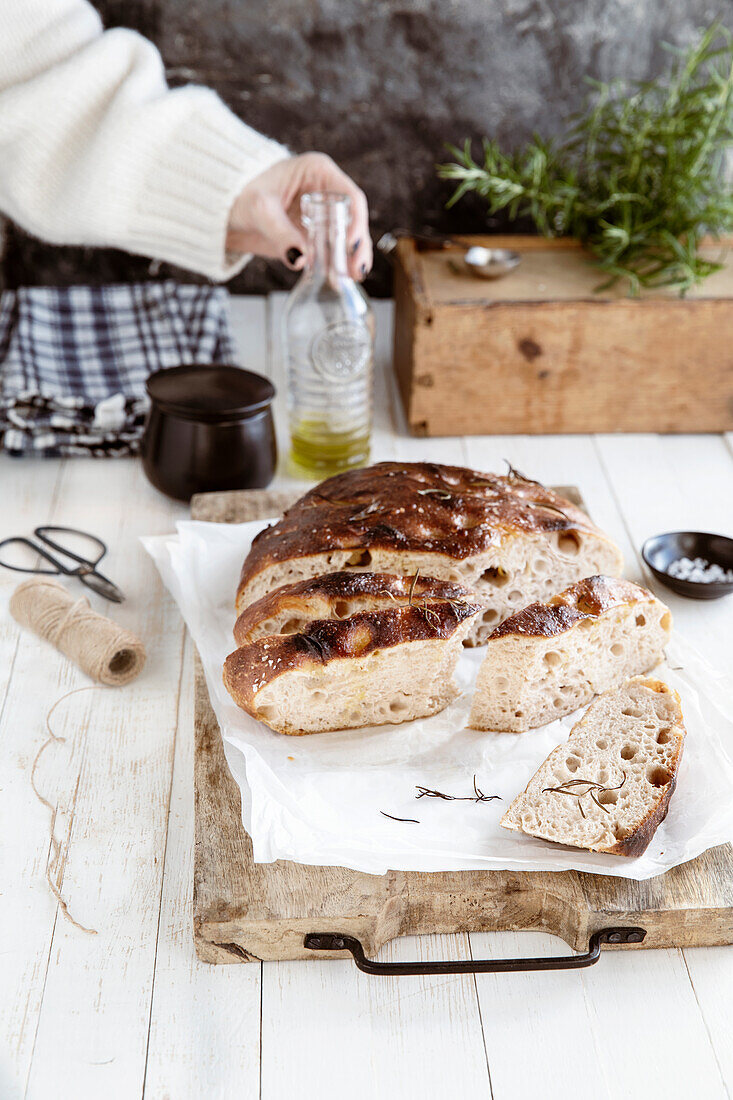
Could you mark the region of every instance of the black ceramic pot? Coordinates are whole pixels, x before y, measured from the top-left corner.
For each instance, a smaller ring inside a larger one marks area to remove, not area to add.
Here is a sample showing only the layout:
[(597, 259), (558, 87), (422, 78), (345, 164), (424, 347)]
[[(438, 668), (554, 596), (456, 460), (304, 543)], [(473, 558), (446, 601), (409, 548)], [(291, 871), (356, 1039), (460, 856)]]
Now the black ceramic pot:
[(141, 451), (144, 471), (152, 484), (163, 493), (178, 500), (187, 501), (197, 492), (266, 487), (274, 477), (277, 455), (271, 404), (276, 392), (272, 383), (262, 376), (234, 366), (192, 364), (157, 371), (148, 378), (146, 386), (151, 403), (143, 435)]

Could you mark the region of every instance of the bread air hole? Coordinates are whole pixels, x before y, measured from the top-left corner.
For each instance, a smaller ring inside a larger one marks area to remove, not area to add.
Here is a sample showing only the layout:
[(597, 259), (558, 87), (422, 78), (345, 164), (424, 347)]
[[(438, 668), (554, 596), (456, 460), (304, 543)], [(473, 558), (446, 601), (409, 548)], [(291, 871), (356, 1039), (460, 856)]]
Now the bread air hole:
[(394, 697), (389, 704), (389, 712), (393, 715), (398, 715), (406, 713), (409, 709), (407, 701), (401, 697)]
[(508, 603), (525, 603), (523, 595), (521, 591), (515, 589), (509, 592), (507, 597)]
[(502, 690), (506, 689), (508, 685), (508, 681), (506, 677), (500, 676), (495, 679), (495, 685), (498, 690)]
[(628, 707), (622, 710), (622, 715), (638, 718), (642, 717), (642, 711), (637, 707)]
[(603, 750), (607, 749), (608, 743), (605, 739), (601, 738), (596, 743), (597, 749)]
[(285, 622), (280, 629), (280, 634), (293, 634), (299, 631), (302, 625), (300, 621), (295, 619), (290, 619)]
[(619, 824), (615, 824), (613, 828), (613, 834), (617, 841), (622, 841), (626, 839), (630, 834), (630, 830), (626, 827)]
[(558, 533), (556, 544), (559, 552), (567, 556), (577, 556), (581, 548), (581, 538), (577, 533), (570, 531)]
[(544, 661), (548, 666), (553, 667), (560, 665), (562, 659), (559, 653), (555, 651), (550, 651), (545, 654)]
[(671, 613), (668, 611), (665, 612), (660, 621), (661, 627), (666, 631), (670, 629), (672, 621)]
[(567, 769), (572, 773), (576, 772), (581, 762), (579, 758), (574, 756), (569, 756), (566, 760), (565, 764)]
[(665, 786), (670, 782), (672, 777), (666, 769), (660, 765), (654, 765), (647, 768), (646, 776), (650, 784), (655, 787), (661, 787)]
[(644, 626), (646, 622), (645, 616), (642, 614), (637, 614), (635, 621), (637, 626)]
[(503, 587), (509, 582), (510, 578), (506, 571), (500, 568), (494, 567), (488, 567), (483, 573), (481, 579), (496, 587)]
[(614, 643), (611, 647), (611, 652), (613, 656), (619, 657), (624, 654), (624, 648), (622, 644), (618, 643)]
[(636, 750), (634, 746), (630, 745), (624, 745), (621, 750), (620, 754), (622, 759), (627, 760), (633, 760), (636, 754)]
[(543, 558), (536, 558), (532, 564), (532, 569), (535, 574), (543, 573), (547, 572), (549, 568), (549, 564), (547, 560)]
[(605, 790), (597, 793), (597, 800), (602, 805), (606, 805), (615, 804), (617, 801), (619, 792), (614, 790)]
[(261, 705), (257, 710), (257, 715), (261, 720), (266, 721), (274, 717), (275, 715), (275, 709), (273, 705)]
[(371, 564), (371, 553), (367, 550), (359, 550), (352, 553), (347, 560), (345, 564), (352, 566), (365, 566)]
[(348, 617), (351, 612), (351, 606), (348, 601), (342, 600), (335, 603), (333, 611), (336, 618), (341, 619)]
[(488, 625), (492, 625), (498, 621), (499, 617), (499, 612), (495, 609), (492, 608), (483, 613), (481, 620), (484, 623)]
[(668, 728), (664, 728), (659, 731), (656, 739), (657, 743), (662, 745), (668, 743), (671, 739), (671, 730)]

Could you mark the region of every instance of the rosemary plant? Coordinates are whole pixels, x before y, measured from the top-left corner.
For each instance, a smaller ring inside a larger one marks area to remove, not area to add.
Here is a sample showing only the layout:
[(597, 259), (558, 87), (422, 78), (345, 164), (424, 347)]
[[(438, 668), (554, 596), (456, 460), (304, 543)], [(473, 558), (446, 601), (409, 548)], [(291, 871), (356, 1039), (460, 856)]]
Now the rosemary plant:
[(496, 142), (484, 139), (481, 163), (474, 160), (470, 138), (462, 149), (449, 145), (455, 162), (438, 166), (439, 176), (458, 183), (449, 206), (471, 190), (486, 199), (491, 216), (504, 209), (512, 220), (529, 214), (540, 232), (547, 236), (573, 235), (586, 245), (608, 277), (597, 289), (602, 290), (619, 280), (627, 280), (629, 293), (637, 295), (642, 287), (675, 286), (683, 294), (722, 265), (700, 255), (700, 242), (705, 235), (718, 236), (733, 229), (733, 197), (725, 172), (727, 147), (733, 139), (733, 35), (716, 22), (685, 52), (668, 47), (675, 56), (668, 74), (653, 81), (629, 85), (591, 81), (593, 91), (585, 113), (575, 116), (562, 143), (535, 138), (516, 154), (503, 153)]

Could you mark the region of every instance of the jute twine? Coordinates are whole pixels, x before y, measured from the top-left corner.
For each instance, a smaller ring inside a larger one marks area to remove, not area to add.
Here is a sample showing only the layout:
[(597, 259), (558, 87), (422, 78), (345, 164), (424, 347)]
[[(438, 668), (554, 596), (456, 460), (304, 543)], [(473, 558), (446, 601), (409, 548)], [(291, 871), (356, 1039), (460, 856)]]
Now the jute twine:
[[(96, 687), (81, 687), (68, 692), (59, 698), (49, 710), (46, 716), (47, 739), (40, 747), (32, 764), (30, 780), (34, 793), (39, 800), (50, 812), (50, 846), (46, 862), (46, 880), (50, 890), (58, 902), (61, 913), (69, 922), (81, 931), (90, 934), (98, 934), (97, 930), (82, 924), (71, 913), (61, 891), (65, 860), (61, 861), (62, 845), (56, 834), (56, 826), (59, 808), (41, 793), (36, 782), (36, 771), (41, 758), (47, 748), (53, 744), (64, 744), (66, 739), (55, 733), (51, 725), (51, 718), (58, 706), (68, 698), (81, 692), (104, 690)], [(73, 801), (75, 806), (79, 783), (78, 778)]]
[(76, 664), (95, 681), (113, 686), (119, 686), (129, 683), (140, 673), (145, 660), (145, 650), (143, 644), (134, 634), (93, 610), (85, 596), (74, 600), (60, 582), (51, 577), (37, 576), (19, 585), (11, 597), (9, 606), (12, 615), (21, 625), (29, 628), (49, 642)]

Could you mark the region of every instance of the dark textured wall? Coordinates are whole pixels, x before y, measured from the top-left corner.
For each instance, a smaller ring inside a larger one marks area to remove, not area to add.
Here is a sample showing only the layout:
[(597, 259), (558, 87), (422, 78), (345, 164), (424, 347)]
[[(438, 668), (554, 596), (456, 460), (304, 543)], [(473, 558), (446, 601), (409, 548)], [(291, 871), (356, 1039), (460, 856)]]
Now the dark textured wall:
[[(486, 134), (514, 146), (535, 130), (547, 135), (561, 129), (563, 119), (580, 106), (585, 94), (584, 76), (646, 78), (666, 63), (660, 42), (688, 43), (699, 27), (720, 16), (733, 28), (733, 7), (730, 0), (712, 4), (699, 0), (268, 0), (104, 0), (97, 5), (108, 25), (132, 25), (153, 39), (161, 50), (173, 85), (193, 81), (212, 85), (241, 117), (297, 151), (320, 148), (335, 157), (369, 194), (374, 235), (390, 227), (478, 232), (487, 223), (479, 203), (467, 201), (446, 213), (448, 186), (435, 180), (434, 163), (444, 157), (443, 143)], [(49, 248), (13, 232), (5, 259), (6, 278), (12, 282), (132, 277), (144, 274), (148, 265), (118, 254)], [(260, 291), (289, 282), (284, 269), (257, 261), (233, 284), (236, 289)], [(374, 293), (389, 292), (389, 274), (380, 263), (368, 286)]]

